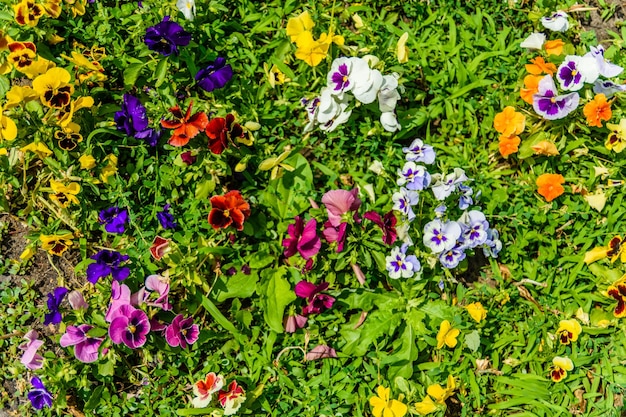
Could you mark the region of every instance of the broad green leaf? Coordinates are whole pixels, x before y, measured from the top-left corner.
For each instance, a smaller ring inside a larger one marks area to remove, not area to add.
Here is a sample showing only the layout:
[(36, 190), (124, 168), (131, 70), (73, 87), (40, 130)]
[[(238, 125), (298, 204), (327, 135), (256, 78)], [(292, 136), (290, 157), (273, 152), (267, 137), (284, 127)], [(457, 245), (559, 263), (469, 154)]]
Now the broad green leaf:
[(283, 320), (285, 308), (297, 298), (288, 280), (284, 277), (287, 271), (285, 267), (281, 267), (276, 269), (271, 269), (263, 271), (261, 275), (264, 279), (269, 279), (265, 288), (265, 293), (261, 301), (264, 306), (263, 314), (266, 322), (271, 330), (281, 334), (284, 331), (283, 326)]
[(465, 342), (468, 347), (472, 352), (476, 352), (478, 349), (480, 345), (480, 336), (477, 330), (475, 330), (465, 336)]
[(145, 64), (143, 63), (139, 63), (137, 64), (132, 64), (127, 67), (124, 71), (123, 76), (125, 88), (129, 88), (134, 86)]
[(213, 288), (213, 292), (218, 302), (222, 302), (231, 298), (246, 298), (250, 297), (254, 294), (259, 277), (257, 271), (252, 271), (249, 275), (239, 272), (231, 276), (221, 275)]

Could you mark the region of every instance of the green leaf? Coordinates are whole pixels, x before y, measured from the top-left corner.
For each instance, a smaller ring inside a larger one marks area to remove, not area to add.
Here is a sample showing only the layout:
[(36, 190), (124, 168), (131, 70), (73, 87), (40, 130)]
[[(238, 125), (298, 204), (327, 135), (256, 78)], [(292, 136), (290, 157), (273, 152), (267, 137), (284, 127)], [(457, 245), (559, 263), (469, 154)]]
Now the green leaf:
[(110, 360), (107, 361), (103, 363), (98, 363), (98, 373), (102, 376), (113, 376), (115, 372), (115, 365), (114, 361)]
[(123, 74), (124, 84), (126, 88), (130, 88), (130, 87), (134, 86), (145, 64), (143, 63), (134, 64), (130, 65), (125, 69)]
[(261, 275), (265, 279), (269, 278), (262, 301), (264, 307), (263, 316), (270, 329), (278, 333), (284, 332), (283, 325), (284, 309), (297, 298), (288, 280), (284, 276), (287, 271), (286, 267), (281, 267), (277, 269), (268, 269), (263, 271)]
[(476, 352), (478, 349), (480, 345), (480, 336), (477, 330), (474, 330), (474, 331), (470, 333), (465, 336), (465, 342), (468, 347), (472, 352)]
[(157, 65), (154, 73), (153, 76), (156, 80), (155, 85), (155, 87), (159, 87), (165, 80), (165, 77), (167, 73), (168, 67), (168, 58), (163, 58), (165, 59), (161, 59)]
[(231, 298), (245, 298), (250, 297), (254, 294), (259, 277), (257, 272), (253, 271), (249, 276), (241, 272), (231, 276), (221, 275), (213, 289), (216, 298), (219, 303)]
[(211, 301), (209, 298), (203, 295), (202, 298), (202, 304), (209, 314), (213, 317), (215, 321), (219, 324), (225, 329), (230, 332), (237, 341), (243, 341), (244, 337), (236, 328), (221, 312)]
[(92, 410), (101, 402), (102, 398), (102, 393), (105, 387), (103, 385), (99, 385), (101, 386), (96, 387), (90, 397), (89, 401), (85, 404), (84, 409), (87, 410)]
[(369, 314), (364, 324), (356, 330), (353, 323), (348, 323), (341, 332), (348, 342), (341, 351), (345, 354), (356, 356), (363, 356), (368, 352), (371, 344), (383, 335), (387, 334), (391, 336), (399, 325), (402, 318), (402, 314), (388, 309), (383, 310), (377, 310)]

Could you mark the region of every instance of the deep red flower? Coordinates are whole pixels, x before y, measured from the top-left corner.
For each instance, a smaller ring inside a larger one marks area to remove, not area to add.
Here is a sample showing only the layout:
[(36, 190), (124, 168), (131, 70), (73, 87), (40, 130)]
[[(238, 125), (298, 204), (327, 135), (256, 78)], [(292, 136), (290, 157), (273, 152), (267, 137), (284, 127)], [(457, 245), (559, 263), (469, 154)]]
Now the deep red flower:
[(228, 147), (228, 143), (237, 137), (244, 138), (244, 133), (243, 129), (238, 123), (234, 123), (235, 118), (232, 114), (228, 114), (225, 118), (218, 117), (211, 120), (206, 127), (205, 132), (209, 138), (208, 146), (212, 153), (216, 154), (220, 154)]
[(156, 236), (153, 241), (151, 248), (150, 246), (150, 251), (152, 255), (156, 260), (160, 260), (169, 250), (169, 246), (170, 240), (159, 236)]
[(183, 146), (187, 144), (191, 138), (195, 137), (199, 133), (207, 127), (208, 121), (207, 115), (203, 112), (198, 112), (191, 117), (191, 113), (193, 101), (190, 103), (185, 115), (183, 115), (179, 106), (172, 107), (170, 111), (175, 118), (175, 120), (161, 120), (161, 124), (164, 128), (175, 129), (168, 143), (174, 146)]
[(243, 230), (243, 223), (250, 215), (250, 207), (248, 203), (244, 201), (238, 190), (232, 190), (222, 196), (213, 196), (210, 200), (212, 205), (212, 209), (208, 216), (208, 220), (212, 227), (216, 230), (228, 227), (232, 224), (239, 231)]
[(380, 214), (374, 211), (369, 211), (364, 214), (364, 218), (372, 221), (382, 229), (383, 235), (383, 242), (388, 245), (392, 245), (397, 238), (396, 226), (397, 220), (392, 209), (382, 217)]

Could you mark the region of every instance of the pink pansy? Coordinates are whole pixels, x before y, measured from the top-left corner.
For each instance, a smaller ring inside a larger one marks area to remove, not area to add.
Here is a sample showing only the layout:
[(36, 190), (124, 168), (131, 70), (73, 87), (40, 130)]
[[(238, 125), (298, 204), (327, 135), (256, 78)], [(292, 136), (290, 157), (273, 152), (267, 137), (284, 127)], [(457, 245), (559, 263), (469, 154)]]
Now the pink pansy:
[(24, 354), (22, 355), (21, 362), (24, 365), (29, 369), (34, 370), (39, 369), (43, 367), (43, 357), (36, 352), (44, 343), (42, 340), (38, 340), (38, 334), (35, 330), (31, 330), (25, 334), (24, 337), (27, 341), (19, 346), (19, 349), (24, 350)]
[[(354, 188), (352, 191), (342, 190), (333, 190), (326, 192), (322, 198), (322, 202), (326, 207), (329, 220), (332, 226), (337, 227), (344, 221), (341, 216), (351, 211), (355, 211), (361, 206), (361, 201), (358, 197), (358, 189)], [(355, 212), (355, 220), (359, 219), (358, 218)]]
[(307, 299), (308, 304), (303, 309), (303, 315), (306, 316), (310, 314), (318, 314), (327, 309), (331, 308), (334, 303), (335, 299), (328, 295), (320, 293), (327, 289), (329, 285), (327, 282), (323, 282), (316, 286), (316, 285), (306, 281), (300, 281), (295, 287), (295, 294), (299, 297)]
[(132, 304), (138, 305), (145, 302), (147, 305), (161, 308), (166, 311), (171, 310), (171, 305), (169, 304), (168, 297), (170, 287), (168, 279), (159, 275), (151, 275), (146, 278), (145, 286), (131, 296)]
[(199, 328), (197, 324), (193, 324), (193, 317), (183, 318), (183, 314), (178, 314), (174, 319), (170, 325), (169, 324), (165, 330), (165, 335), (166, 341), (170, 346), (175, 347), (179, 346), (183, 349), (192, 344), (199, 338)]
[(310, 219), (304, 226), (304, 222), (300, 216), (295, 216), (295, 223), (288, 226), (288, 230), (289, 238), (285, 238), (283, 241), (283, 245), (285, 248), (284, 255), (288, 258), (292, 256), (298, 251), (304, 259), (308, 260), (317, 254), (321, 247), (321, 241), (317, 234), (317, 223), (314, 218)]
[(308, 361), (321, 359), (328, 358), (338, 358), (336, 351), (332, 348), (326, 345), (318, 345), (305, 355), (305, 359)]
[(105, 320), (110, 323), (115, 317), (118, 309), (122, 306), (131, 304), (131, 292), (129, 287), (114, 280), (112, 283), (112, 290), (111, 301), (105, 316)]
[(193, 391), (196, 396), (192, 401), (192, 404), (197, 408), (203, 408), (208, 406), (212, 398), (212, 394), (219, 392), (222, 388), (225, 382), (222, 375), (217, 375), (213, 372), (206, 374), (205, 379), (196, 382), (193, 386)]
[(347, 234), (346, 233), (348, 223), (345, 222), (341, 223), (337, 226), (333, 226), (330, 221), (324, 222), (324, 229), (322, 233), (327, 242), (331, 243), (333, 242), (337, 242), (337, 246), (336, 253), (342, 252), (344, 247)]
[(224, 409), (224, 415), (231, 415), (235, 414), (246, 400), (245, 393), (242, 387), (238, 386), (237, 382), (233, 381), (228, 387), (228, 391), (219, 390), (218, 399), (221, 405)]
[(397, 219), (392, 209), (391, 211), (382, 216), (378, 213), (374, 211), (369, 211), (364, 214), (364, 218), (365, 218), (373, 222), (381, 228), (383, 233), (383, 242), (388, 245), (392, 245), (397, 238), (396, 225)]
[(69, 302), (71, 306), (74, 310), (87, 310), (89, 306), (80, 292), (76, 290), (72, 290), (67, 296)]
[(285, 331), (289, 333), (293, 333), (297, 331), (297, 329), (302, 328), (305, 326), (308, 320), (307, 317), (303, 316), (299, 314), (293, 315), (288, 315), (285, 320), (284, 327), (285, 327)]
[(68, 326), (65, 333), (60, 340), (60, 345), (63, 347), (74, 346), (75, 357), (82, 362), (87, 363), (95, 362), (98, 358), (98, 350), (104, 338), (98, 338), (90, 337), (86, 334), (94, 327), (90, 325), (84, 324), (77, 326)]

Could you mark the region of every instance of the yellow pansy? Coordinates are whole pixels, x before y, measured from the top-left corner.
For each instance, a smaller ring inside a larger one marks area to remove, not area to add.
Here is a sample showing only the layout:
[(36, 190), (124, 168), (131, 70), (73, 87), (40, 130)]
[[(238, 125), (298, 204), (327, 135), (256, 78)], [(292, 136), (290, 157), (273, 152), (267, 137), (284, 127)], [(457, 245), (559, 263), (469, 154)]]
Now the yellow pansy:
[(460, 330), (452, 328), (451, 323), (447, 320), (445, 320), (441, 323), (439, 331), (436, 338), (437, 340), (437, 349), (441, 349), (445, 345), (451, 348), (455, 347), (457, 343), (457, 338), (460, 333)]
[(45, 9), (40, 5), (36, 3), (32, 0), (23, 0), (13, 7), (15, 14), (15, 18), (16, 22), (20, 25), (28, 25), (33, 27), (36, 26), (40, 18), (45, 15)]
[(274, 89), (276, 85), (280, 85), (284, 84), (288, 80), (285, 75), (275, 64), (269, 70), (267, 64), (264, 64), (264, 69), (266, 74), (268, 78), (269, 85)]
[(57, 119), (56, 123), (60, 126), (66, 128), (71, 124), (74, 114), (79, 110), (85, 108), (90, 108), (94, 105), (94, 101), (92, 97), (86, 96), (81, 96), (75, 100), (71, 100), (68, 106), (65, 107), (56, 111), (55, 115)]
[(622, 152), (626, 147), (626, 119), (621, 119), (619, 124), (615, 124), (607, 123), (606, 127), (611, 131), (605, 143), (605, 147), (618, 153)]
[(470, 315), (475, 321), (479, 323), (486, 318), (487, 314), (487, 311), (480, 302), (475, 302), (470, 304), (465, 307)]
[(32, 79), (42, 74), (46, 73), (49, 69), (53, 68), (57, 65), (53, 62), (38, 56), (36, 60), (27, 68), (22, 71), (27, 77)]
[(13, 85), (6, 95), (7, 101), (5, 108), (7, 109), (12, 108), (30, 101), (36, 100), (39, 98), (39, 94), (30, 87), (26, 86), (21, 86)]
[(574, 319), (568, 320), (561, 320), (557, 332), (557, 336), (561, 344), (567, 345), (577, 340), (582, 331), (582, 327), (578, 321)]
[(408, 62), (408, 58), (409, 52), (408, 48), (406, 45), (407, 40), (409, 35), (408, 32), (404, 32), (402, 36), (399, 39), (396, 48), (396, 52), (397, 58), (399, 63), (404, 63)]
[(92, 155), (83, 155), (79, 158), (79, 162), (82, 169), (86, 169), (89, 170), (95, 167), (96, 166), (95, 159)]
[(21, 148), (20, 150), (23, 152), (32, 152), (36, 154), (40, 159), (44, 159), (52, 154), (52, 152), (44, 143), (40, 142), (33, 142), (28, 145)]
[(109, 154), (105, 159), (109, 163), (103, 169), (101, 173), (100, 177), (103, 182), (108, 183), (108, 179), (112, 176), (117, 172), (117, 165), (118, 157), (113, 154)]
[(17, 126), (13, 120), (3, 114), (4, 110), (0, 104), (0, 143), (5, 140), (10, 141), (14, 140), (17, 136)]
[(60, 109), (70, 104), (71, 99), (71, 95), (74, 91), (73, 85), (68, 84), (71, 78), (70, 74), (66, 69), (56, 67), (50, 69), (44, 74), (40, 75), (33, 80), (32, 86), (35, 91), (40, 95), (40, 99), (43, 104), (51, 108)]
[(408, 412), (408, 407), (400, 401), (393, 399), (389, 399), (391, 389), (380, 386), (376, 389), (377, 395), (370, 398), (369, 402), (372, 407), (372, 414), (376, 417), (403, 417)]
[(85, 14), (85, 10), (86, 0), (65, 0), (66, 3), (70, 5), (70, 10), (74, 18), (78, 15), (82, 15), (81, 16)]
[(23, 261), (27, 261), (34, 256), (36, 252), (34, 248), (31, 246), (27, 246), (24, 250), (20, 255), (19, 258)]
[(80, 191), (81, 189), (79, 184), (74, 182), (67, 185), (67, 186), (60, 182), (54, 180), (50, 180), (50, 186), (54, 194), (50, 194), (50, 199), (58, 203), (61, 207), (65, 208), (72, 204), (79, 204), (79, 201), (76, 196)]
[(311, 66), (317, 66), (327, 55), (330, 43), (317, 41), (313, 39), (311, 32), (303, 32), (298, 38), (296, 45), (298, 47), (295, 54), (296, 58), (304, 61)]
[(452, 396), (456, 388), (456, 384), (453, 376), (449, 375), (447, 379), (447, 385), (445, 389), (441, 385), (437, 384), (430, 385), (427, 389), (427, 393), (439, 404), (444, 404), (447, 399)]
[(423, 400), (423, 401), (416, 403), (415, 406), (416, 412), (420, 415), (426, 415), (432, 413), (436, 411), (438, 407), (437, 406), (431, 398), (431, 397), (427, 395)]
[(565, 357), (560, 357), (558, 356), (553, 359), (553, 366), (551, 372), (551, 378), (554, 382), (558, 382), (564, 379), (567, 375), (567, 371), (572, 371), (574, 368), (573, 362), (569, 358)]
[(298, 16), (289, 19), (287, 25), (286, 31), (292, 43), (295, 43), (302, 33), (309, 32), (315, 25), (310, 16), (307, 10)]
[(9, 52), (7, 60), (17, 71), (23, 72), (35, 61), (37, 57), (35, 44), (31, 42), (11, 42), (7, 45)]
[(70, 233), (66, 234), (60, 235), (40, 235), (40, 240), (42, 243), (42, 248), (52, 254), (57, 256), (61, 256), (73, 243), (72, 241), (73, 235)]

